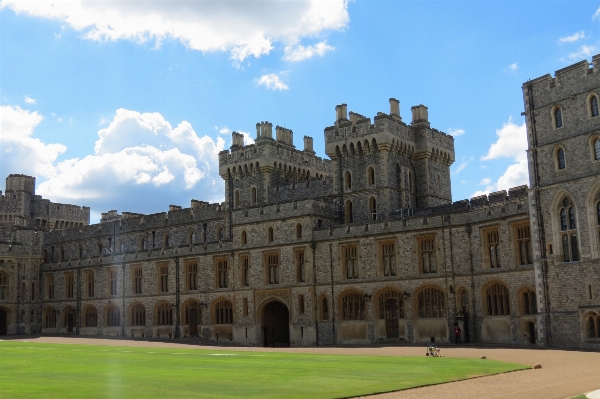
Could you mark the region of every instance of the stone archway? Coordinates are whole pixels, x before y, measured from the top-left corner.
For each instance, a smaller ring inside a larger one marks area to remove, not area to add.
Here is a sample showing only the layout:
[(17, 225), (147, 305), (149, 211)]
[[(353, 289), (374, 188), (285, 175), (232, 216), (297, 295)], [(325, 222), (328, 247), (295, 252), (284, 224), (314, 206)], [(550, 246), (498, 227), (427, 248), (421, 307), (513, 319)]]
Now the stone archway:
[(0, 335), (5, 335), (7, 334), (8, 320), (8, 314), (6, 310), (1, 308), (0, 309)]
[(290, 318), (289, 311), (286, 305), (281, 302), (275, 300), (264, 306), (262, 314), (263, 342), (265, 347), (290, 347), (290, 339), (289, 322)]

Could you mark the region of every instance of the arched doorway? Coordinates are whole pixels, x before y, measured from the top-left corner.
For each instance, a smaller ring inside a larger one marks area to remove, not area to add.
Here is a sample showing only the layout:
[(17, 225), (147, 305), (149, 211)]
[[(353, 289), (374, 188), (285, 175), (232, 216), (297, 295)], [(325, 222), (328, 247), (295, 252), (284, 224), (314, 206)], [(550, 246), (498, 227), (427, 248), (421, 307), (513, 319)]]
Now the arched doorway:
[(264, 347), (286, 347), (290, 346), (289, 327), (289, 311), (286, 305), (278, 301), (272, 301), (265, 306), (263, 310), (262, 321), (263, 319), (263, 331)]
[(71, 333), (74, 331), (75, 323), (75, 311), (72, 307), (68, 306), (64, 311), (64, 324), (67, 330), (67, 332)]
[(8, 316), (6, 310), (0, 308), (0, 335), (6, 335), (7, 333)]

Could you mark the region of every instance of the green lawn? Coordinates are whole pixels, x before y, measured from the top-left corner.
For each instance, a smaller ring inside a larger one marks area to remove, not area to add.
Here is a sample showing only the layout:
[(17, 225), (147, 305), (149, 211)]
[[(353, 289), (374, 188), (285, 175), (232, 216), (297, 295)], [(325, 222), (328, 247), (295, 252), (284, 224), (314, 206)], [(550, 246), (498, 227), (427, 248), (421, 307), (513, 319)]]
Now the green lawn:
[(526, 366), (489, 360), (416, 357), (343, 356), (209, 350), (117, 347), (47, 344), (7, 341), (0, 341), (0, 398), (196, 398), (336, 398), (390, 391), (527, 368)]

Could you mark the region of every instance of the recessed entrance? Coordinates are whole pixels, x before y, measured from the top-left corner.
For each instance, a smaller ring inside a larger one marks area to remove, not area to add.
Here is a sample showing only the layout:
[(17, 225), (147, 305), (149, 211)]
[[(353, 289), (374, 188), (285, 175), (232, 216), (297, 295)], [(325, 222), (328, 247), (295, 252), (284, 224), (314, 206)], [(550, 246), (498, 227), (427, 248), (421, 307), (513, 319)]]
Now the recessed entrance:
[(527, 327), (529, 338), (529, 343), (534, 344), (536, 343), (536, 338), (535, 325), (533, 322), (529, 322), (527, 323)]
[(263, 331), (264, 347), (286, 347), (290, 346), (289, 327), (289, 311), (286, 305), (278, 301), (272, 301), (264, 307), (262, 318), (263, 322)]
[(393, 338), (399, 338), (399, 328), (398, 315), (397, 311), (398, 309), (397, 299), (393, 298), (386, 300), (385, 305), (386, 335), (388, 339)]
[(66, 310), (66, 316), (65, 314), (66, 320), (66, 324), (67, 332), (68, 332), (72, 333), (74, 329), (75, 319), (75, 314), (74, 310), (71, 308)]
[(6, 335), (7, 333), (7, 327), (8, 321), (7, 312), (3, 309), (0, 308), (0, 335)]

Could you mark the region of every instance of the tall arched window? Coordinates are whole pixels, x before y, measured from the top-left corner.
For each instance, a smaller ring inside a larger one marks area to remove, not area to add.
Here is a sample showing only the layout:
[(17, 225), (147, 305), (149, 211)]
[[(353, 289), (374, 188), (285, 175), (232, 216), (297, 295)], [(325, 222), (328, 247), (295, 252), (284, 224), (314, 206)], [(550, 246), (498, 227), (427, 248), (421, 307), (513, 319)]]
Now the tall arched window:
[(139, 247), (142, 251), (147, 249), (146, 246), (146, 240), (143, 236), (141, 239), (140, 237), (140, 243)]
[(223, 299), (216, 303), (215, 308), (215, 324), (233, 324), (233, 312), (232, 305), (231, 301)]
[(370, 186), (374, 186), (375, 184), (375, 173), (374, 168), (370, 167), (368, 169), (368, 185)]
[(84, 327), (97, 327), (97, 311), (95, 307), (90, 305), (85, 308), (84, 313)]
[(252, 187), (251, 191), (252, 203), (254, 206), (257, 202), (257, 189), (254, 187)]
[(386, 319), (386, 312), (394, 311), (397, 319), (404, 319), (404, 307), (402, 294), (394, 290), (387, 290), (379, 296), (379, 319)]
[(57, 311), (55, 309), (51, 308), (47, 308), (44, 312), (43, 323), (43, 327), (46, 328), (56, 328), (56, 315)]
[(156, 325), (160, 326), (173, 325), (172, 314), (172, 307), (170, 303), (162, 303), (157, 306), (156, 311), (156, 316), (155, 321)]
[(299, 222), (296, 226), (296, 239), (302, 239), (302, 226)]
[(274, 241), (274, 232), (272, 227), (269, 227), (268, 230), (268, 242), (270, 243)]
[(558, 107), (556, 107), (554, 111), (554, 116), (555, 128), (559, 128), (563, 126), (562, 115), (561, 109)]
[(510, 310), (509, 293), (508, 288), (504, 285), (499, 283), (495, 283), (488, 286), (485, 291), (487, 310), (486, 314), (489, 316), (503, 316), (510, 315)]
[(533, 315), (537, 313), (537, 308), (536, 297), (535, 293), (532, 289), (528, 289), (521, 293), (522, 314), (527, 315)]
[(0, 300), (7, 300), (8, 298), (8, 278), (6, 274), (2, 273), (0, 273)]
[(132, 305), (130, 317), (130, 322), (131, 326), (145, 326), (145, 309), (143, 305), (139, 303)]
[(236, 190), (235, 193), (234, 198), (235, 196), (235, 207), (239, 207), (240, 205), (240, 194), (238, 190)]
[(196, 326), (196, 334), (189, 333), (191, 335), (197, 335), (197, 325), (200, 324), (202, 319), (201, 314), (201, 307), (199, 302), (193, 300), (185, 304), (184, 311), (184, 317), (183, 324), (190, 326)]
[(419, 318), (445, 318), (445, 295), (440, 289), (434, 288), (426, 288), (418, 293), (418, 302)]
[(586, 331), (586, 335), (587, 339), (591, 339), (600, 338), (600, 315), (594, 313), (590, 313), (584, 318)]
[(106, 310), (106, 326), (109, 327), (116, 327), (120, 326), (120, 310), (117, 306), (113, 305), (109, 305)]
[(342, 320), (346, 321), (355, 320), (365, 320), (365, 299), (363, 294), (355, 293), (349, 293), (342, 298)]
[(37, 290), (37, 286), (36, 282), (32, 282), (31, 288), (31, 292), (30, 295), (31, 301), (35, 301), (37, 296), (36, 294)]
[(190, 230), (188, 233), (188, 243), (189, 245), (193, 245), (196, 240), (196, 234), (194, 230)]
[(559, 170), (563, 170), (566, 168), (565, 155), (564, 149), (561, 146), (556, 152), (556, 158), (557, 166)]
[(598, 103), (598, 99), (597, 96), (593, 95), (590, 98), (590, 104), (589, 102), (590, 108), (590, 114), (593, 118), (594, 117), (599, 115)]
[(562, 202), (562, 206), (559, 211), (561, 236), (561, 243), (563, 255), (563, 262), (579, 261), (578, 240), (576, 228), (576, 215), (574, 207), (571, 204), (569, 199), (565, 197)]
[(351, 173), (348, 171), (346, 171), (345, 174), (345, 188), (346, 190), (350, 190), (352, 187), (352, 182)]
[(600, 138), (596, 138), (593, 142), (594, 159), (596, 160), (600, 160)]
[(323, 297), (321, 301), (321, 305), (320, 310), (321, 310), (320, 319), (323, 321), (328, 321), (329, 319), (329, 315), (328, 302), (326, 297)]
[(120, 254), (123, 252), (123, 244), (121, 240), (120, 239), (117, 243), (117, 253)]
[(371, 197), (369, 201), (369, 208), (370, 218), (373, 220), (377, 220), (377, 203), (375, 198)]
[(222, 227), (220, 226), (218, 226), (216, 232), (216, 237), (217, 241), (221, 241), (222, 239)]
[(26, 299), (26, 282), (23, 281), (21, 284), (20, 291), (20, 299), (23, 301), (27, 300)]
[(169, 234), (164, 234), (163, 239), (163, 248), (168, 248), (169, 246)]
[(354, 222), (353, 217), (353, 209), (352, 202), (350, 201), (346, 201), (345, 210), (345, 222), (346, 224), (350, 224)]
[(241, 243), (242, 245), (246, 245), (247, 243), (247, 235), (245, 231), (242, 231), (241, 236)]

